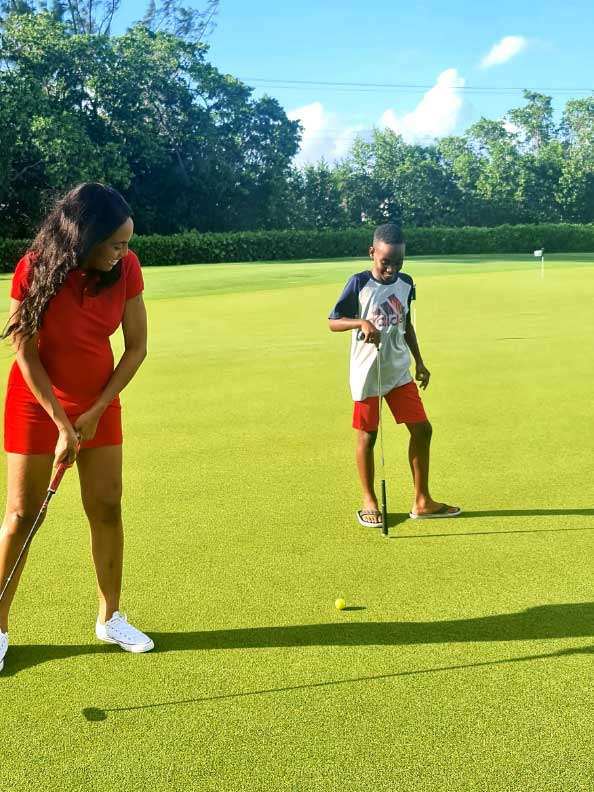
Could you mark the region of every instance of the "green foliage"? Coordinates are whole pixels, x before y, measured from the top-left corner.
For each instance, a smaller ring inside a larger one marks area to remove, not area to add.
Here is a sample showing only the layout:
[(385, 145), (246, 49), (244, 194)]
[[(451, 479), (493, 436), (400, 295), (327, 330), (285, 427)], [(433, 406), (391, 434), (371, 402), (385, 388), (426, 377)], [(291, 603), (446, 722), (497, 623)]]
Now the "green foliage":
[(508, 118), (522, 136), (522, 142), (527, 150), (537, 151), (552, 140), (555, 133), (555, 127), (553, 114), (552, 99), (544, 94), (528, 91), (524, 91), (524, 97), (528, 103), (524, 107), (511, 110), (508, 114)]
[[(131, 244), (144, 266), (167, 266), (204, 263), (323, 259), (354, 257), (366, 257), (373, 233), (373, 226), (360, 226), (352, 229), (315, 231), (268, 231), (220, 233), (203, 233), (191, 232), (167, 236), (157, 235), (135, 236)], [(594, 225), (543, 224), (539, 225), (504, 225), (496, 227), (459, 227), (409, 228), (406, 234), (408, 256), (493, 253), (517, 253), (531, 255), (535, 249), (544, 248), (546, 253), (594, 251)], [(0, 239), (0, 271), (11, 271), (18, 260), (27, 249), (28, 241)]]
[(203, 10), (188, 6), (182, 6), (180, 0), (161, 0), (157, 4), (156, 0), (149, 1), (142, 23), (155, 32), (166, 30), (179, 37), (194, 41), (203, 41), (212, 30), (214, 26), (214, 18), (218, 12), (219, 0), (206, 0)]
[(492, 227), (433, 228), (429, 229), (412, 228), (407, 233), (407, 254), (414, 255), (492, 253), (518, 253), (531, 255), (535, 249), (543, 248), (547, 253), (570, 252), (594, 252), (594, 225), (558, 224), (541, 224), (539, 225), (503, 225)]
[(264, 231), (215, 234), (211, 233), (200, 234), (193, 232), (168, 237), (160, 236), (136, 237), (131, 244), (144, 265), (171, 265), (197, 263), (304, 259), (348, 257), (366, 254), (372, 232), (367, 227), (337, 231)]
[(0, 272), (11, 272), (19, 260), (27, 250), (32, 240), (0, 239)]
[(53, 199), (81, 180), (100, 180), (120, 189), (133, 207), (137, 231), (142, 235), (267, 230), (337, 230), (392, 221), (414, 228), (594, 222), (594, 97), (567, 101), (561, 124), (556, 126), (550, 96), (525, 90), (523, 106), (511, 109), (502, 120), (481, 119), (460, 135), (446, 138), (432, 145), (410, 144), (392, 130), (375, 130), (370, 139), (358, 139), (340, 164), (317, 163), (298, 169), (292, 165), (302, 131), (298, 122), (289, 120), (280, 104), (268, 95), (255, 99), (250, 88), (234, 77), (220, 72), (206, 60), (207, 48), (200, 41), (212, 27), (219, 0), (203, 0), (199, 8), (185, 7), (182, 0), (147, 0), (145, 19), (119, 38), (107, 35), (121, 0), (39, 0), (37, 14), (28, 0), (0, 0), (0, 229), (0, 237), (31, 236)]
[(456, 187), (444, 171), (437, 148), (406, 144), (401, 137), (390, 130), (375, 130), (372, 141), (357, 141), (350, 156), (338, 167), (338, 176), (342, 194), (349, 218), (353, 224), (363, 219), (376, 224), (391, 221), (401, 223), (407, 226), (420, 226), (432, 224), (448, 224), (456, 201)]
[[(68, 32), (73, 35), (109, 35), (114, 18), (122, 5), (122, 0), (39, 0), (35, 3), (24, 0), (0, 0), (0, 20), (4, 17), (33, 14), (37, 11), (41, 13), (50, 14), (53, 20), (64, 23)], [(181, 38), (193, 41), (204, 41), (214, 28), (220, 0), (205, 0), (204, 7), (185, 6), (178, 0), (147, 0), (145, 12), (141, 23), (155, 32), (167, 31)]]
[(249, 88), (229, 75), (222, 74), (205, 60), (205, 47), (166, 32), (154, 32), (140, 24), (121, 37), (71, 35), (67, 27), (48, 14), (12, 15), (5, 21), (0, 34), (0, 56), (8, 67), (0, 71), (0, 230), (3, 235), (29, 235), (46, 210), (50, 199), (79, 181), (97, 179), (121, 189), (133, 207), (139, 232), (173, 233), (193, 228), (200, 230), (264, 227), (280, 193), (285, 191), (290, 162), (298, 147), (299, 123), (289, 120), (277, 101), (267, 96), (254, 101)]
[(292, 210), (289, 225), (299, 228), (308, 229), (318, 229), (343, 228), (348, 225), (346, 212), (343, 204), (336, 170), (331, 169), (323, 160), (316, 164), (309, 164), (301, 170), (294, 170), (291, 178), (292, 196)]

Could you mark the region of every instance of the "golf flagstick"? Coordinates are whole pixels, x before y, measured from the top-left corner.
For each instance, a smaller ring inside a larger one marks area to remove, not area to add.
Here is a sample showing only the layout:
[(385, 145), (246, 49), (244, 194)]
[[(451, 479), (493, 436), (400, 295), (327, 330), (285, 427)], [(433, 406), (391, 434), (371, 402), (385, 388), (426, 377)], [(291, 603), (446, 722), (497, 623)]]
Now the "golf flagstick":
[(544, 280), (544, 249), (534, 250), (534, 257), (536, 258), (540, 258), (541, 260), (540, 273), (540, 278)]
[[(381, 342), (377, 347), (376, 358), (376, 362), (378, 382), (379, 431), (380, 437), (380, 455), (382, 475), (381, 482), (381, 497), (382, 519), (381, 527), (383, 536), (388, 536), (388, 521), (385, 474), (384, 444), (383, 439), (382, 404), (381, 368), (380, 355)], [(365, 339), (365, 335), (361, 330), (357, 334), (357, 340), (361, 341)]]
[(20, 564), (34, 536), (38, 529), (48, 505), (51, 499), (56, 492), (63, 477), (69, 466), (64, 463), (60, 463), (49, 485), (45, 499), (36, 518), (11, 571), (0, 593), (0, 602), (1, 602), (10, 584), (12, 579)]

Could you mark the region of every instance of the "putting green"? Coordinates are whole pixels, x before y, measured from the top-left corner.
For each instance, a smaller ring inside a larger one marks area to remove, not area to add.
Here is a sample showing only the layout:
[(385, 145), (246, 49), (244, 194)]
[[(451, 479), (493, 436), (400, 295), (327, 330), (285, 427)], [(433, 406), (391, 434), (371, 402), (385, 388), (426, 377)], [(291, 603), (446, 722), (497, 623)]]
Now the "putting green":
[[(433, 381), (423, 399), (434, 426), (432, 484), (433, 496), (463, 506), (465, 515), (455, 520), (413, 522), (405, 518), (412, 496), (404, 429), (385, 422), (390, 539), (357, 525), (354, 512), (360, 506), (348, 385), (348, 334), (329, 334), (326, 317), (349, 274), (367, 267), (364, 261), (302, 262), (145, 269), (150, 329), (149, 359), (124, 395), (126, 560), (124, 610), (156, 640), (156, 652), (136, 657), (94, 642), (94, 578), (74, 471), (66, 476), (33, 548), (12, 614), (11, 645), (0, 681), (0, 787), (3, 792), (38, 790), (170, 790), (210, 792), (362, 792), (586, 790), (594, 786), (592, 678), (594, 670), (594, 504), (592, 498), (592, 431), (594, 255), (547, 257), (544, 280), (530, 257), (410, 259), (405, 266), (418, 283), (417, 321), (420, 344)], [(7, 345), (0, 356), (3, 380), (12, 359)], [(345, 597), (348, 609), (336, 611), (337, 597)]]

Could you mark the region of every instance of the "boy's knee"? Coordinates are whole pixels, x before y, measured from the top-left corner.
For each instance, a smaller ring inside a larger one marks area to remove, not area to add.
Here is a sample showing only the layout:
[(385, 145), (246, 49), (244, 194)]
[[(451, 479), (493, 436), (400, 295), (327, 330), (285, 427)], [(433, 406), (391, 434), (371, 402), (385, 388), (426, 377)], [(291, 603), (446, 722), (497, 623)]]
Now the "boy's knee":
[(363, 430), (358, 430), (358, 443), (359, 447), (368, 450), (372, 450), (375, 445), (377, 437), (377, 431), (368, 432)]
[(411, 425), (411, 433), (418, 439), (426, 442), (430, 442), (432, 435), (433, 430), (430, 422), (428, 420), (417, 423)]

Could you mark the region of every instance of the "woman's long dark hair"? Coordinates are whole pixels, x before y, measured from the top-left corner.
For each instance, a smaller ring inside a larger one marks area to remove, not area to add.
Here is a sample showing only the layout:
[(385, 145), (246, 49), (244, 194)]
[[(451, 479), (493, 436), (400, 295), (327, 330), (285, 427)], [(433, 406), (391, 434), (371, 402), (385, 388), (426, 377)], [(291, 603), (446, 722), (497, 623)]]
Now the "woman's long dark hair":
[[(113, 188), (94, 182), (85, 182), (77, 186), (60, 199), (43, 223), (28, 253), (31, 264), (31, 274), (28, 292), (21, 304), (19, 322), (10, 321), (2, 336), (7, 338), (12, 332), (24, 339), (29, 338), (41, 328), (43, 317), (51, 299), (55, 296), (63, 285), (69, 272), (79, 267), (94, 246), (106, 240), (132, 216), (131, 208), (120, 194)], [(121, 261), (109, 272), (98, 273), (96, 291), (110, 286), (121, 277)]]

